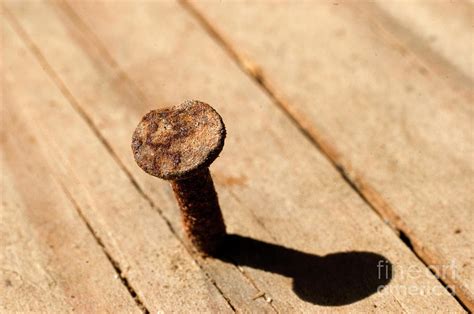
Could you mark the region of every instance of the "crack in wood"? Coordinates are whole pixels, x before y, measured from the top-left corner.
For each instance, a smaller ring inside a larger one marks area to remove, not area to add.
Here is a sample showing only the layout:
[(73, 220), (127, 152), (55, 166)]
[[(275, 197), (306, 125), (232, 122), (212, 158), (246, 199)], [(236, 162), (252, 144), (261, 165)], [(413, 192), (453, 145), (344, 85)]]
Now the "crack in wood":
[(150, 312), (146, 307), (122, 270), (118, 261), (114, 259), (107, 249), (99, 235), (96, 233), (82, 211), (79, 205), (68, 190), (61, 181), (56, 178), (55, 179), (58, 183), (68, 199), (71, 203), (89, 231), (94, 238), (96, 242), (101, 248), (105, 255), (107, 259), (111, 264), (113, 268), (121, 282), (125, 287), (137, 305), (144, 314), (149, 314)]

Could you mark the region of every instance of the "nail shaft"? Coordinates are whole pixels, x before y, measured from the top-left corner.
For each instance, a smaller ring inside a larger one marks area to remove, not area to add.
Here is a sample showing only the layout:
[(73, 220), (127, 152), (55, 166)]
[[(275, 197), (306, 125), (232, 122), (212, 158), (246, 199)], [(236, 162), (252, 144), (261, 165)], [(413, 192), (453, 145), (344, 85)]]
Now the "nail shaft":
[(219, 205), (216, 191), (208, 167), (201, 172), (192, 177), (180, 180), (170, 181), (181, 211), (183, 224), (185, 231), (192, 244), (201, 252), (210, 255), (217, 250), (226, 233), (225, 225)]

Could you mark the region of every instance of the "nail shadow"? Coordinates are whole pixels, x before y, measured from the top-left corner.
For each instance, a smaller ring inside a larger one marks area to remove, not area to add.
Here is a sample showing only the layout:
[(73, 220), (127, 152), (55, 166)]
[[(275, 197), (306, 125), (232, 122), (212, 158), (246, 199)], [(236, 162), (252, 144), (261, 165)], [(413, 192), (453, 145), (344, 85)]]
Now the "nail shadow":
[(365, 298), (380, 290), (389, 283), (392, 277), (392, 264), (384, 256), (369, 252), (358, 251), (334, 253), (323, 256), (319, 256), (268, 243), (250, 238), (237, 235), (228, 235), (223, 246), (214, 257), (233, 264), (251, 267), (293, 278), (293, 291), (301, 299), (314, 304), (329, 306), (336, 306), (350, 304)]

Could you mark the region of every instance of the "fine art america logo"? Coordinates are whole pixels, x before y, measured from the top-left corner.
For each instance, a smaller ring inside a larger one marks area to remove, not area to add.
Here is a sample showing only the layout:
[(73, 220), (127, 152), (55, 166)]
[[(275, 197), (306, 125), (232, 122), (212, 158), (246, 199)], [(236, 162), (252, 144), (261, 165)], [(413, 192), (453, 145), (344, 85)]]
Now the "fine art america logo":
[(386, 285), (380, 285), (377, 289), (378, 292), (387, 294), (407, 296), (408, 295), (433, 295), (437, 296), (442, 295), (448, 291), (451, 295), (455, 295), (455, 287), (445, 287), (441, 285), (422, 285), (419, 280), (423, 278), (433, 278), (434, 275), (437, 279), (448, 277), (452, 279), (456, 279), (456, 263), (453, 259), (449, 264), (439, 265), (429, 265), (426, 267), (422, 267), (414, 265), (403, 267), (392, 265), (386, 260), (379, 260), (377, 265), (378, 277), (380, 281), (398, 278), (399, 284), (393, 283)]

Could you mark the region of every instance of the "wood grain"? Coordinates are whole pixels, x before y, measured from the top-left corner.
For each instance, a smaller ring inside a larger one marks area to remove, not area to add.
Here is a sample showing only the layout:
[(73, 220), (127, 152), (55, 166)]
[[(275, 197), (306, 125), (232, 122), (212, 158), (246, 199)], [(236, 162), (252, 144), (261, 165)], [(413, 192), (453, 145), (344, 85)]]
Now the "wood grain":
[[(290, 114), (381, 215), (407, 236), (416, 251), (426, 262), (439, 269), (440, 265), (456, 264), (456, 274), (439, 273), (469, 308), (474, 306), (472, 287), (474, 286), (472, 241), (474, 237), (473, 220), (474, 197), (472, 191), (474, 143), (472, 128), (474, 121), (472, 88), (453, 88), (439, 68), (431, 68), (432, 62), (422, 58), (380, 22), (374, 23), (376, 16), (369, 19), (354, 2), (282, 3), (276, 6), (268, 2), (233, 2), (229, 3), (192, 1), (193, 7), (197, 9), (196, 17), (206, 20), (205, 26), (239, 61), (246, 70), (265, 86), (284, 110)], [(460, 39), (463, 49), (456, 50), (462, 60), (472, 59), (472, 50), (467, 48), (469, 44)], [(446, 52), (445, 57), (453, 62), (454, 55)], [(462, 34), (473, 32), (464, 28)], [(460, 61), (464, 66), (470, 61)]]
[[(251, 243), (261, 249), (268, 248), (283, 259), (289, 256), (304, 256), (313, 260), (337, 254), (348, 257), (349, 261), (363, 251), (389, 260), (398, 269), (427, 270), (393, 233), (352, 190), (327, 161), (258, 87), (241, 73), (237, 66), (180, 6), (170, 2), (142, 2), (139, 6), (123, 2), (117, 4), (74, 2), (54, 9), (44, 4), (8, 4), (40, 58), (44, 59), (77, 107), (84, 115), (125, 170), (153, 204), (157, 205), (176, 233), (182, 237), (178, 211), (168, 184), (145, 175), (134, 163), (130, 148), (130, 137), (141, 116), (148, 110), (196, 97), (215, 106), (224, 119), (229, 134), (222, 156), (211, 166), (229, 232), (252, 238)], [(327, 310), (315, 291), (312, 301), (301, 299), (294, 291), (293, 277), (280, 274), (269, 264), (252, 267), (251, 261), (238, 267), (218, 259), (195, 259), (203, 270), (209, 275), (237, 311), (298, 311)], [(387, 289), (385, 293), (373, 293), (353, 303), (331, 308), (336, 311), (373, 311), (381, 308), (388, 311), (448, 309), (455, 311), (462, 310), (455, 301), (430, 274), (411, 279), (396, 272), (389, 285), (420, 288), (425, 287), (437, 290), (440, 295), (410, 295)], [(147, 217), (137, 218), (130, 214), (124, 219), (135, 223), (137, 235), (130, 239), (138, 247), (142, 243), (155, 246), (141, 237), (141, 230), (160, 223)], [(342, 288), (368, 292), (372, 288), (362, 281)], [(132, 204), (131, 191), (123, 191), (121, 203)], [(134, 253), (141, 257), (150, 249), (143, 245)], [(85, 155), (89, 161), (95, 153), (86, 145)], [(183, 276), (182, 272), (166, 275), (174, 278)], [(112, 171), (94, 177), (111, 176)], [(123, 259), (134, 255), (128, 250)], [(377, 272), (373, 266), (368, 272)], [(277, 257), (273, 262), (281, 265)], [(276, 248), (262, 242), (275, 244)], [(82, 140), (76, 135), (77, 144)]]
[(473, 33), (474, 13), (474, 5), (464, 0), (448, 1), (433, 0), (429, 1), (418, 0), (412, 1), (377, 1), (375, 6), (367, 5), (364, 9), (377, 18), (407, 46), (412, 50), (417, 53), (420, 59), (424, 59), (430, 63), (430, 67), (448, 80), (452, 80), (452, 86), (456, 89), (464, 88), (471, 89), (474, 82), (474, 37)]
[(5, 312), (74, 312), (85, 313), (96, 311), (107, 313), (126, 312), (141, 312), (101, 248), (92, 235), (71, 201), (51, 174), (48, 156), (40, 149), (38, 142), (43, 138), (31, 129), (32, 120), (23, 113), (22, 96), (28, 88), (21, 72), (16, 69), (18, 57), (17, 53), (27, 54), (25, 49), (13, 49), (20, 44), (7, 23), (2, 23), (2, 38), (9, 49), (5, 49), (2, 88), (4, 92), (0, 114), (2, 118), (1, 135), (1, 195), (2, 203), (0, 211), (0, 311)]
[[(8, 110), (22, 115), (26, 122), (19, 128), (8, 131), (35, 135), (35, 142), (26, 142), (32, 146), (41, 148), (52, 167), (47, 171), (65, 188), (104, 247), (133, 292), (148, 311), (176, 311), (177, 305), (182, 312), (232, 312), (228, 304), (210, 280), (204, 275), (162, 218), (143, 197), (84, 120), (71, 106), (72, 97), (60, 86), (43, 59), (39, 58), (35, 49), (28, 50), (18, 38), (10, 35), (4, 37), (8, 73), (5, 88), (8, 104)], [(49, 218), (54, 219), (64, 201), (55, 205), (52, 193), (44, 196), (40, 187), (47, 187), (46, 182), (37, 181), (29, 187), (26, 180), (18, 187), (39, 189), (26, 206), (31, 206), (37, 202), (45, 207), (45, 211), (39, 212), (32, 207), (30, 213), (45, 230), (32, 236), (33, 241), (51, 242), (58, 249), (42, 248), (42, 254), (51, 250), (53, 267), (55, 258), (59, 259), (57, 267), (64, 266), (58, 272), (65, 271), (64, 278), (57, 279), (68, 293), (66, 297), (77, 296), (78, 309), (81, 304), (84, 312), (99, 311), (108, 305), (111, 312), (127, 311), (127, 297), (130, 305), (130, 295), (125, 295), (118, 276), (114, 278), (111, 265), (101, 267), (99, 256), (104, 256), (86, 244), (87, 237), (76, 232), (69, 235), (67, 231), (75, 232), (84, 222), (70, 221), (61, 227), (61, 221), (47, 223)], [(35, 279), (43, 287), (39, 292), (53, 299), (57, 289), (43, 288), (49, 284), (54, 288), (54, 282), (41, 277), (41, 272)], [(12, 300), (25, 298), (25, 307), (36, 304), (32, 301), (37, 295), (21, 289), (11, 294)], [(28, 150), (11, 157), (12, 161), (32, 158), (31, 162), (36, 161), (35, 150)], [(53, 312), (73, 309), (52, 303), (48, 309)], [(17, 246), (19, 257), (29, 256), (22, 246)], [(31, 265), (41, 264), (41, 257), (32, 256)], [(17, 34), (22, 35), (21, 31), (10, 17), (11, 24), (16, 26)], [(21, 172), (15, 176), (16, 180), (24, 180)], [(19, 224), (29, 217), (18, 216)], [(80, 266), (94, 273), (81, 272)], [(39, 160), (38, 167), (45, 165), (45, 161)], [(92, 261), (92, 265), (81, 265), (88, 260)], [(122, 295), (117, 292), (117, 285), (121, 287)], [(83, 256), (74, 258), (74, 253)]]

